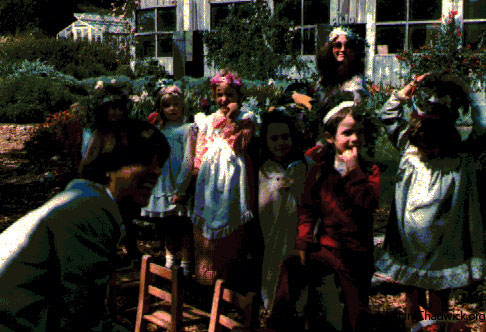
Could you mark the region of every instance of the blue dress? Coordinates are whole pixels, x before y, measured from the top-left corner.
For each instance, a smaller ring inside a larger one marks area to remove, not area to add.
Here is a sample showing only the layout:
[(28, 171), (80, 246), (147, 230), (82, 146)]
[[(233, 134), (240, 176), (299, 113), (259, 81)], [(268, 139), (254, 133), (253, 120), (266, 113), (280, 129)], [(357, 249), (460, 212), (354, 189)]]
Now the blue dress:
[[(404, 110), (402, 102), (393, 94), (379, 114), (392, 141), (401, 152), (402, 156), (399, 165), (395, 189), (394, 203), (390, 212), (390, 219), (386, 234), (384, 251), (379, 255), (376, 264), (379, 274), (386, 278), (402, 284), (428, 289), (438, 290), (463, 287), (486, 278), (486, 257), (485, 238), (478, 195), (475, 159), (470, 153), (464, 152), (451, 157), (423, 160), (417, 148), (409, 143), (405, 134), (408, 125), (403, 116)], [(472, 136), (483, 135), (486, 127), (486, 110), (474, 107), (472, 116), (475, 121)]]
[(168, 140), (170, 147), (170, 154), (169, 158), (163, 166), (161, 175), (158, 179), (158, 181), (152, 192), (148, 205), (142, 209), (141, 216), (162, 217), (170, 215), (179, 215), (190, 216), (192, 210), (187, 199), (185, 204), (174, 204), (173, 199), (174, 195), (185, 196), (192, 178), (195, 141), (196, 141), (196, 130), (194, 124), (190, 123), (169, 123), (161, 130)]

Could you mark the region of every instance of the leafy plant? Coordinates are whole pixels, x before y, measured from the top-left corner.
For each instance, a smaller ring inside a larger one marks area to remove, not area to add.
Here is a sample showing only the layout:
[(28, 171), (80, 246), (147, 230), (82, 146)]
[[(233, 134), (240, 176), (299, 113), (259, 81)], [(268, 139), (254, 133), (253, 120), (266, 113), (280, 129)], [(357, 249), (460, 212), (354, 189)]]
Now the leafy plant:
[(409, 51), (405, 51), (397, 55), (397, 59), (407, 64), (410, 70), (405, 80), (410, 80), (411, 76), (431, 72), (438, 72), (447, 70), (454, 74), (471, 83), (477, 81), (484, 81), (486, 76), (486, 52), (484, 48), (484, 33), (482, 40), (476, 49), (472, 49), (470, 45), (463, 46), (463, 42), (462, 38), (463, 34), (462, 28), (456, 18), (457, 11), (451, 11), (444, 24), (434, 24), (435, 31), (431, 43), (418, 50)]
[(272, 15), (266, 1), (260, 0), (254, 0), (237, 6), (232, 4), (228, 15), (224, 22), (211, 31), (205, 33), (204, 37), (208, 50), (207, 58), (209, 63), (213, 63), (216, 68), (222, 69), (227, 68), (237, 72), (243, 77), (250, 79), (257, 79), (266, 80), (270, 78), (284, 78), (281, 72), (286, 69), (295, 67), (298, 71), (307, 71), (307, 64), (298, 58), (296, 51), (292, 50), (292, 41), (298, 31), (293, 31), (289, 22), (285, 20), (279, 20), (277, 15)]
[(86, 110), (79, 104), (73, 104), (71, 107), (64, 111), (52, 114), (46, 117), (44, 122), (38, 125), (34, 134), (30, 140), (26, 142), (25, 149), (29, 158), (37, 163), (42, 162), (46, 162), (55, 156), (60, 159), (62, 159), (71, 172), (76, 169), (81, 157), (81, 149), (83, 125), (83, 120)]
[[(124, 63), (120, 59), (118, 50), (113, 47), (99, 42), (75, 41), (63, 39), (59, 40), (50, 37), (30, 35), (20, 35), (15, 38), (6, 39), (4, 43), (0, 44), (0, 56), (5, 63), (21, 63), (26, 60), (32, 63), (38, 61), (43, 64), (48, 65), (59, 72), (69, 75), (77, 79), (81, 79), (104, 75), (113, 75), (117, 73), (120, 68)], [(128, 58), (123, 61), (128, 62)]]
[(43, 122), (47, 115), (61, 109), (65, 109), (70, 105), (82, 97), (72, 93), (68, 87), (60, 81), (47, 77), (42, 77), (29, 75), (25, 75), (0, 78), (0, 86), (3, 86), (0, 90), (0, 122), (15, 123), (36, 123)]

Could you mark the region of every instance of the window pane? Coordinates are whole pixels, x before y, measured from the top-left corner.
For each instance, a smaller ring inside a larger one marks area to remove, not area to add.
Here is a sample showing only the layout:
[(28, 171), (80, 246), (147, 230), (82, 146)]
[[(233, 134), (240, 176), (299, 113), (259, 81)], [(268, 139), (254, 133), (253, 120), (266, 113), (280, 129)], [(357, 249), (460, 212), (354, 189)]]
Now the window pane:
[(414, 25), (409, 27), (409, 50), (417, 50), (427, 45), (430, 46), (434, 38), (434, 36), (438, 31), (432, 27), (434, 26), (428, 25)]
[(137, 11), (137, 26), (139, 30), (139, 32), (151, 32), (155, 31), (155, 12), (154, 8), (149, 10)]
[(279, 4), (275, 3), (275, 10), (277, 15), (279, 19), (285, 18), (289, 20), (291, 25), (301, 25), (301, 0), (289, 0)]
[(158, 31), (172, 31), (176, 30), (176, 7), (162, 7), (157, 9), (158, 16), (157, 27)]
[(464, 17), (465, 19), (474, 18), (486, 18), (486, 0), (464, 0)]
[(377, 0), (377, 22), (388, 21), (402, 21), (406, 20), (406, 0)]
[(212, 30), (213, 29), (215, 28), (219, 25), (223, 24), (230, 12), (230, 6), (241, 6), (245, 4), (245, 2), (240, 2), (238, 3), (229, 3), (215, 4), (211, 4), (211, 10), (210, 8), (211, 14), (211, 20), (210, 25)]
[(320, 23), (329, 24), (330, 19), (329, 14), (330, 11), (329, 6), (330, 0), (305, 0), (304, 5), (304, 25), (314, 25)]
[(433, 20), (441, 18), (441, 6), (442, 0), (411, 0), (410, 20)]
[(388, 49), (388, 53), (397, 53), (403, 51), (404, 47), (405, 31), (405, 26), (377, 26), (376, 31), (376, 43), (377, 47), (380, 46), (386, 46)]
[(471, 45), (472, 48), (476, 48), (481, 40), (482, 36), (485, 43), (486, 41), (486, 23), (465, 23), (464, 26), (464, 45)]
[(291, 39), (291, 49), (298, 54), (301, 54), (301, 42), (302, 40), (301, 29), (298, 28), (294, 30), (293, 35)]
[(309, 29), (305, 29), (304, 32), (304, 54), (307, 55), (315, 55), (316, 53), (316, 32), (315, 28), (311, 28)]
[(172, 57), (172, 45), (173, 41), (172, 34), (159, 34), (158, 36), (157, 34), (158, 53), (158, 57)]
[(136, 38), (137, 44), (136, 51), (137, 49), (137, 57), (141, 58), (150, 57), (155, 57), (155, 35), (151, 35), (149, 36), (139, 36)]

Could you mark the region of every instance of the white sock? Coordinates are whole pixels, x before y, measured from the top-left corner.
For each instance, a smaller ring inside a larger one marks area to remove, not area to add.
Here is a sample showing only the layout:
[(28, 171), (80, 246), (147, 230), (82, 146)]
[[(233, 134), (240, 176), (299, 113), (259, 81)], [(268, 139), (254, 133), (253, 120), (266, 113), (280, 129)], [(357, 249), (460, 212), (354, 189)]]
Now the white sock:
[(183, 268), (183, 272), (184, 276), (188, 277), (189, 275), (190, 277), (190, 261), (181, 261), (181, 267)]
[(165, 267), (170, 269), (170, 267), (171, 269), (174, 263), (174, 256), (171, 254), (166, 254), (165, 258), (166, 260)]

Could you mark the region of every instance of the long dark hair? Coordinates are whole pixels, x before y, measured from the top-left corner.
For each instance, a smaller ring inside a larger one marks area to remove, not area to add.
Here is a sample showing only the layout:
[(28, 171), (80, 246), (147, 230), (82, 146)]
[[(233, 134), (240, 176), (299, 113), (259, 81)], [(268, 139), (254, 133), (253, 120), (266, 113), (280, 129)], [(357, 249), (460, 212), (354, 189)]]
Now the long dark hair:
[(303, 151), (299, 148), (302, 147), (302, 136), (297, 129), (295, 123), (297, 122), (293, 118), (278, 110), (274, 110), (274, 111), (266, 113), (262, 115), (262, 122), (260, 130), (260, 138), (261, 142), (259, 163), (262, 164), (267, 160), (271, 158), (272, 154), (268, 147), (267, 140), (268, 128), (270, 124), (278, 123), (282, 123), (288, 126), (292, 142), (291, 149), (287, 157), (287, 162), (289, 163), (293, 161), (305, 160)]
[(127, 120), (129, 113), (129, 104), (130, 102), (129, 95), (131, 91), (131, 87), (127, 83), (121, 82), (111, 83), (106, 84), (95, 92), (95, 96), (94, 119), (92, 127), (95, 129), (103, 127), (109, 122), (107, 117), (110, 107), (115, 107), (124, 111), (122, 120)]
[[(414, 110), (412, 111), (408, 129), (406, 133), (411, 144), (415, 146), (428, 157), (426, 150), (437, 148), (440, 151), (438, 157), (456, 154), (459, 150), (461, 138), (455, 124), (459, 116), (459, 111), (462, 107), (463, 113), (469, 110), (469, 101), (468, 94), (464, 87), (458, 82), (456, 77), (447, 72), (431, 73), (420, 83), (412, 100)], [(432, 102), (433, 99), (438, 100), (438, 102)]]
[(334, 39), (326, 43), (318, 49), (316, 56), (316, 64), (320, 78), (320, 84), (324, 89), (331, 88), (343, 83), (353, 77), (364, 72), (364, 64), (363, 60), (364, 58), (365, 44), (361, 39), (348, 37), (347, 46), (353, 50), (354, 50), (354, 58), (351, 63), (348, 64), (348, 71), (343, 75), (338, 74), (339, 67), (342, 65), (335, 58), (333, 54), (333, 48), (338, 37), (337, 35)]

